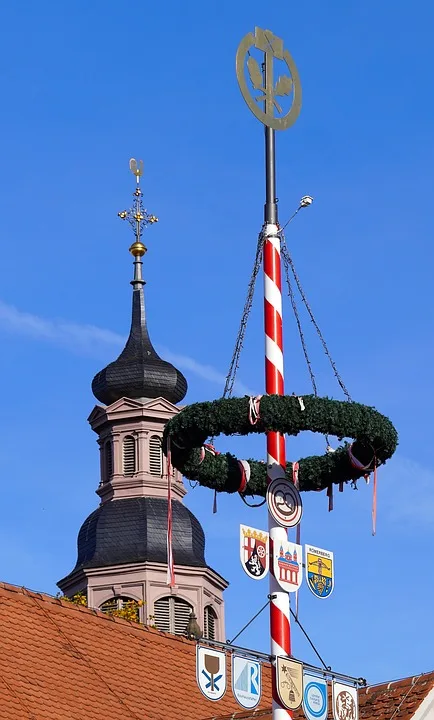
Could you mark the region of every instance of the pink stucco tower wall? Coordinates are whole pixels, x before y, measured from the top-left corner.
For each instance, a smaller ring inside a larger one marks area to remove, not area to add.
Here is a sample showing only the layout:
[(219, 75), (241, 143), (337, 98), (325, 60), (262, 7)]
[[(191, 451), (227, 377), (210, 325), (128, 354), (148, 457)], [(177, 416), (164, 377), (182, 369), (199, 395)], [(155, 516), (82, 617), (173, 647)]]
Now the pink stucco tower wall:
[[(167, 529), (168, 489), (166, 461), (161, 448), (164, 426), (180, 409), (179, 403), (187, 393), (187, 383), (181, 372), (158, 356), (150, 340), (146, 320), (142, 271), (142, 259), (145, 249), (141, 241), (141, 225), (134, 222), (136, 242), (129, 248), (134, 257), (133, 295), (131, 329), (126, 345), (120, 356), (95, 376), (91, 387), (100, 404), (95, 406), (89, 418), (90, 425), (97, 435), (100, 454), (100, 479), (97, 491), (101, 501), (99, 506), (84, 522), (78, 535), (78, 555), (76, 567), (57, 584), (68, 597), (85, 591), (89, 607), (105, 609), (107, 602), (123, 602), (129, 599), (141, 601), (140, 618), (142, 622), (155, 624), (162, 629), (181, 634), (191, 610), (195, 612), (197, 620), (205, 635), (221, 641), (225, 641), (224, 603), (223, 592), (229, 583), (207, 564), (205, 558), (205, 537), (200, 523), (182, 502), (186, 493), (181, 476), (176, 472), (172, 487), (173, 549), (175, 568), (175, 588), (167, 586)], [(134, 194), (134, 217), (150, 218), (143, 207), (139, 183)]]

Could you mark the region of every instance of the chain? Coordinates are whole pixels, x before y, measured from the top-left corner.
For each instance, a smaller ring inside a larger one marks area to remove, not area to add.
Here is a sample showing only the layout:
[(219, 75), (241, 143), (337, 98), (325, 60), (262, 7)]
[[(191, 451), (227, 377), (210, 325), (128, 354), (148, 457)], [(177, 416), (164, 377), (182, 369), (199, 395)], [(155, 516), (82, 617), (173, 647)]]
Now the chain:
[(315, 376), (313, 372), (311, 362), (309, 357), (298, 310), (294, 294), (291, 283), (289, 272), (289, 266), (286, 255), (282, 254), (285, 271), (286, 280), (288, 288), (288, 293), (296, 321), (303, 352), (310, 377), (314, 394), (317, 398), (318, 394)]
[(261, 266), (262, 260), (264, 242), (265, 238), (262, 229), (259, 235), (253, 269), (248, 286), (247, 295), (244, 307), (238, 332), (234, 350), (226, 380), (223, 393), (223, 398), (231, 397), (233, 390), (237, 372), (239, 367), (240, 355), (243, 348), (247, 325), (253, 301), (256, 280)]
[[(320, 329), (316, 321), (303, 289), (292, 259), (289, 252), (283, 232), (281, 232), (281, 253), (286, 269), (290, 268), (300, 294), (302, 300), (304, 304), (321, 342), (325, 353), (329, 361), (336, 379), (348, 401), (351, 401), (352, 399), (342, 379), (335, 363), (329, 351), (328, 347)], [(303, 348), (311, 376), (311, 380), (314, 378), (305, 348), (304, 337), (302, 341)], [(298, 318), (299, 332), (300, 334), (301, 325), (299, 325), (298, 311), (295, 318)], [(303, 337), (301, 332), (301, 338)]]

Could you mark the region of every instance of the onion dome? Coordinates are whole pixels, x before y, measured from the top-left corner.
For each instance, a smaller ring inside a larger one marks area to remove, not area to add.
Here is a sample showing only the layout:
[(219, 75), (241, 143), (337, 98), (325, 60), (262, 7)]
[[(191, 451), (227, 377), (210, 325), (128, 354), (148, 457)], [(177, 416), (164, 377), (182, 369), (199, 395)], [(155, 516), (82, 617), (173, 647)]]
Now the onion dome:
[[(154, 497), (134, 497), (104, 503), (85, 520), (79, 532), (77, 564), (71, 574), (81, 569), (146, 562), (167, 563), (167, 499)], [(196, 567), (207, 567), (205, 560), (205, 540), (203, 528), (196, 517), (179, 501), (174, 499), (172, 503), (172, 520), (173, 526), (172, 545), (175, 564)]]
[(147, 251), (141, 239), (145, 227), (158, 221), (154, 215), (149, 215), (143, 206), (142, 193), (139, 185), (143, 164), (138, 167), (135, 160), (130, 160), (130, 167), (137, 180), (136, 190), (133, 194), (134, 201), (132, 209), (117, 213), (121, 219), (127, 219), (133, 227), (135, 239), (130, 251), (134, 258), (134, 278), (131, 283), (133, 287), (132, 318), (130, 333), (125, 347), (119, 357), (96, 375), (92, 382), (92, 390), (97, 400), (108, 405), (123, 397), (134, 399), (162, 397), (173, 403), (179, 402), (185, 397), (187, 390), (187, 382), (183, 374), (171, 364), (161, 359), (151, 343), (147, 327), (143, 286), (145, 282), (142, 277), (142, 257)]

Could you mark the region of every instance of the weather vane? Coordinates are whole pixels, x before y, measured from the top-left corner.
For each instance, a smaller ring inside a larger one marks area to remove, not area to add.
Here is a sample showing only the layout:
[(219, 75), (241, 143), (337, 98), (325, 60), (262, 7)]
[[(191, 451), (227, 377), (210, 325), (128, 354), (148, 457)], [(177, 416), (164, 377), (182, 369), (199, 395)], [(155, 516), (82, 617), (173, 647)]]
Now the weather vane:
[(138, 164), (135, 159), (131, 158), (129, 162), (130, 171), (136, 178), (136, 188), (133, 194), (134, 199), (132, 208), (118, 212), (118, 216), (123, 220), (128, 220), (133, 229), (135, 237), (135, 241), (130, 248), (130, 252), (135, 256), (141, 256), (146, 252), (146, 248), (141, 240), (145, 226), (158, 222), (158, 218), (154, 215), (148, 213), (143, 204), (143, 194), (140, 187), (140, 179), (143, 174), (143, 162), (141, 159)]

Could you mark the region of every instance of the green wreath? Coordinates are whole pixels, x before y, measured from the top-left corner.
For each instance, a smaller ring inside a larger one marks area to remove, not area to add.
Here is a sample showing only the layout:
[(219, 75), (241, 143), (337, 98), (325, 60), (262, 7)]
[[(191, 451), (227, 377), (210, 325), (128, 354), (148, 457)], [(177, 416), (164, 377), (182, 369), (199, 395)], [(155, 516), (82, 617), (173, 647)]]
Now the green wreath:
[[(320, 398), (310, 395), (290, 396), (264, 395), (260, 401), (259, 416), (253, 425), (250, 419), (251, 398), (233, 398), (193, 404), (183, 409), (167, 423), (164, 433), (164, 448), (166, 455), (169, 437), (172, 464), (187, 478), (219, 492), (240, 492), (244, 495), (265, 496), (267, 487), (266, 463), (250, 459), (250, 477), (246, 488), (242, 487), (242, 469), (236, 457), (229, 453), (204, 452), (203, 448), (207, 438), (225, 435), (259, 433), (275, 431), (294, 436), (305, 430), (338, 437), (341, 442), (345, 438), (353, 438), (353, 444), (346, 443), (333, 452), (320, 456), (311, 456), (300, 460), (298, 478), (300, 491), (322, 490), (334, 484), (357, 480), (375, 467), (386, 462), (394, 453), (398, 440), (397, 433), (391, 421), (373, 408), (358, 403)], [(287, 463), (286, 473), (292, 479), (292, 463)]]

